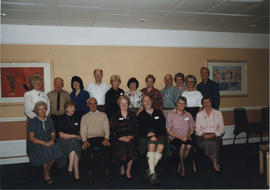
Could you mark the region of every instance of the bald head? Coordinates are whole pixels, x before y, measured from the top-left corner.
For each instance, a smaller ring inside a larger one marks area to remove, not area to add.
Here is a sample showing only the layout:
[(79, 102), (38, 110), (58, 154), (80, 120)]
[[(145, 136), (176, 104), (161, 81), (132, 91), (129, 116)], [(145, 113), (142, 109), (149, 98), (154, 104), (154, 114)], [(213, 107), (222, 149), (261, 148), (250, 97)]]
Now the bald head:
[(89, 98), (87, 102), (88, 104), (88, 106), (91, 112), (96, 112), (97, 108), (97, 101), (94, 97), (90, 97), (92, 98)]

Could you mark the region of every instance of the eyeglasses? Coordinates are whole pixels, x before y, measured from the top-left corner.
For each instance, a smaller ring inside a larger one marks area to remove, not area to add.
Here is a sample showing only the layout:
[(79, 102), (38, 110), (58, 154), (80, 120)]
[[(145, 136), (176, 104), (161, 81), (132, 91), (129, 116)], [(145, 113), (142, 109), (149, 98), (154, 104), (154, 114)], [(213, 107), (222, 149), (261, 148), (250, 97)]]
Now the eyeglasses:
[(187, 79), (187, 83), (193, 83), (195, 81), (188, 81)]

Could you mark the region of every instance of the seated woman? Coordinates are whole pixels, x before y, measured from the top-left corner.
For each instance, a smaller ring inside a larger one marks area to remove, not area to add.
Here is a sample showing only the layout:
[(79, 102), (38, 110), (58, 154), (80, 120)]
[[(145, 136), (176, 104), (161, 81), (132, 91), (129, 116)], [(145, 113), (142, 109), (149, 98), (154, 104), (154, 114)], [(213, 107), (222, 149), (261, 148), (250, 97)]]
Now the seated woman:
[(192, 145), (191, 135), (193, 134), (195, 126), (195, 124), (191, 114), (185, 111), (186, 99), (185, 97), (180, 96), (177, 101), (177, 105), (175, 111), (169, 113), (166, 122), (166, 126), (170, 141), (176, 147), (179, 152), (179, 156), (180, 160), (178, 165), (177, 172), (178, 176), (182, 179), (184, 179), (185, 175), (185, 170), (184, 161), (188, 155), (191, 149)]
[(117, 101), (119, 97), (124, 95), (124, 91), (120, 88), (119, 87), (121, 83), (121, 79), (119, 75), (112, 75), (110, 79), (110, 82), (112, 86), (110, 90), (105, 94), (105, 99), (106, 113), (108, 117), (109, 120), (111, 120), (112, 115), (120, 110), (119, 107), (119, 106), (117, 103)]
[[(121, 176), (126, 176), (127, 181), (132, 179), (131, 173), (131, 170), (132, 164), (135, 159), (137, 156), (137, 139), (136, 141), (137, 135), (137, 127), (136, 116), (134, 112), (128, 111), (128, 108), (130, 104), (130, 99), (126, 96), (120, 96), (118, 100), (119, 108), (120, 106), (120, 111), (116, 113), (112, 116), (111, 123), (111, 140), (116, 159), (120, 162), (120, 172)], [(126, 166), (126, 171), (125, 168), (125, 164)]]
[(47, 107), (46, 103), (42, 101), (38, 101), (35, 105), (33, 110), (37, 116), (32, 120), (31, 119), (30, 125), (28, 129), (28, 133), (29, 143), (28, 150), (30, 162), (33, 166), (38, 166), (36, 167), (42, 166), (44, 173), (44, 179), (46, 184), (52, 184), (53, 180), (50, 175), (50, 170), (56, 158), (58, 158), (62, 156), (61, 152), (57, 144), (54, 144), (55, 136), (55, 131), (53, 122), (50, 118), (46, 116)]
[(152, 108), (152, 99), (148, 96), (144, 96), (142, 99), (142, 104), (144, 108), (139, 114), (137, 119), (138, 119), (139, 128), (138, 130), (139, 136), (139, 140), (141, 153), (146, 153), (149, 168), (146, 172), (146, 175), (150, 177), (150, 182), (153, 184), (158, 184), (159, 182), (156, 175), (155, 168), (157, 164), (162, 157), (165, 146), (167, 142), (166, 134), (167, 136), (166, 129), (166, 121), (162, 111), (158, 109)]
[(87, 101), (90, 97), (89, 92), (85, 90), (84, 91), (84, 87), (83, 82), (81, 78), (77, 76), (73, 76), (71, 80), (71, 85), (72, 91), (70, 95), (70, 100), (71, 100), (76, 103), (75, 109), (77, 114), (81, 117), (88, 112), (89, 112), (89, 108), (87, 106)]
[(80, 125), (80, 118), (78, 114), (75, 114), (75, 103), (71, 101), (67, 101), (64, 106), (66, 113), (67, 114), (62, 115), (59, 120), (59, 139), (58, 137), (57, 143), (62, 151), (63, 157), (56, 160), (59, 167), (64, 167), (67, 162), (69, 158), (69, 162), (67, 172), (68, 175), (72, 175), (73, 168), (74, 170), (74, 180), (78, 182), (80, 178), (78, 166), (79, 162), (79, 159), (81, 155), (81, 148)]
[(197, 82), (197, 80), (195, 76), (193, 75), (188, 75), (186, 78), (185, 82), (187, 86), (187, 90), (182, 93), (183, 94), (181, 95), (187, 99), (187, 104), (185, 110), (189, 112), (193, 117), (194, 120), (196, 120), (196, 116), (198, 112), (202, 110), (202, 106), (201, 101), (203, 97), (200, 91), (197, 91), (195, 87)]
[(138, 91), (137, 89), (139, 85), (139, 83), (137, 79), (133, 77), (128, 80), (127, 85), (129, 89), (129, 91), (124, 94), (129, 97), (130, 101), (130, 103), (129, 110), (135, 113), (137, 113), (139, 109), (141, 106), (141, 100), (143, 96), (142, 92)]
[(212, 108), (212, 104), (210, 98), (205, 96), (202, 100), (203, 107), (204, 107), (203, 111), (202, 111), (197, 114), (196, 123), (196, 127), (195, 129), (198, 141), (198, 145), (211, 160), (212, 161), (214, 170), (220, 174), (221, 170), (219, 163), (219, 152), (221, 145), (222, 141), (221, 136), (224, 132), (224, 126), (223, 117), (221, 112)]

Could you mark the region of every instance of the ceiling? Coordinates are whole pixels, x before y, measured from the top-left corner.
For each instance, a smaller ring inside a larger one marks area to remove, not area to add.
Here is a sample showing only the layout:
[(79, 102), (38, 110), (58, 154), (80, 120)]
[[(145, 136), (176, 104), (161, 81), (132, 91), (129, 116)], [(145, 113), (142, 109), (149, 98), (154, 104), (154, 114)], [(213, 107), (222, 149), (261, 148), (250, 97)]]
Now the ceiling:
[(227, 32), (256, 33), (269, 33), (269, 0), (1, 0), (1, 24), (8, 24), (37, 25), (66, 26), (95, 27), (132, 28), (155, 29), (178, 30), (210, 31)]

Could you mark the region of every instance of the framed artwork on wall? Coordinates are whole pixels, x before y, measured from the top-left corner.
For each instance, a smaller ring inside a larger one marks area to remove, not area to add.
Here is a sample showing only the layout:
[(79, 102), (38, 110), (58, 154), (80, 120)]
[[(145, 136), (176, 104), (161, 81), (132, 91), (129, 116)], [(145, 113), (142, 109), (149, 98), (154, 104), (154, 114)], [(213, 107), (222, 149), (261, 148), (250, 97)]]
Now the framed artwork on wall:
[(220, 90), (220, 95), (223, 96), (246, 96), (248, 95), (247, 82), (247, 62), (245, 61), (226, 61), (208, 60), (208, 68), (210, 72), (210, 79), (218, 83)]
[(42, 80), (42, 91), (46, 92), (46, 93), (50, 91), (51, 87), (51, 76), (50, 63), (0, 63), (0, 103), (11, 102), (23, 102), (24, 100), (24, 93), (32, 89), (30, 82), (31, 77), (35, 74), (39, 74), (41, 76)]

